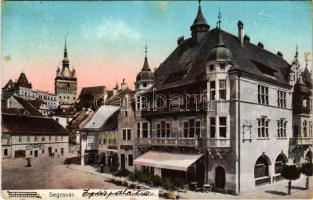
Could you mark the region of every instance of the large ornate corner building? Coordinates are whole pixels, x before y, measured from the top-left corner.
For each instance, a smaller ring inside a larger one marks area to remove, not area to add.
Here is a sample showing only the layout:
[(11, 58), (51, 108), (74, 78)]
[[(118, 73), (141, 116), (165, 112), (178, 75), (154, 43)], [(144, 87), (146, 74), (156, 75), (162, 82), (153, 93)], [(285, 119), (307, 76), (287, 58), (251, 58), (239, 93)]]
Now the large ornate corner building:
[(56, 72), (55, 85), (55, 93), (58, 99), (59, 103), (61, 109), (68, 109), (76, 102), (77, 90), (77, 80), (75, 72), (75, 69), (70, 69), (68, 55), (66, 42), (65, 38), (64, 57), (62, 61), (62, 69), (58, 68)]
[(139, 73), (136, 80), (136, 101), (135, 106), (136, 128), (136, 158), (134, 162), (135, 168), (144, 170), (162, 177), (175, 176), (186, 177), (188, 183), (196, 182), (200, 185), (209, 184), (220, 190), (234, 191), (236, 193), (250, 191), (259, 185), (274, 183), (281, 179), (280, 172), (282, 165), (287, 162), (298, 164), (308, 161), (312, 161), (312, 154), (311, 150), (313, 142), (312, 127), (312, 89), (311, 74), (307, 67), (302, 71), (299, 63), (297, 50), (293, 63), (289, 64), (283, 57), (281, 52), (273, 53), (265, 49), (261, 41), (256, 45), (250, 42), (250, 38), (244, 34), (244, 24), (238, 20), (238, 35), (233, 35), (221, 29), (221, 16), (219, 15), (216, 28), (211, 29), (205, 18), (199, 5), (197, 16), (190, 28), (192, 37), (187, 39), (180, 37), (177, 42), (178, 46), (160, 66), (154, 73), (150, 70), (146, 56), (143, 68)]

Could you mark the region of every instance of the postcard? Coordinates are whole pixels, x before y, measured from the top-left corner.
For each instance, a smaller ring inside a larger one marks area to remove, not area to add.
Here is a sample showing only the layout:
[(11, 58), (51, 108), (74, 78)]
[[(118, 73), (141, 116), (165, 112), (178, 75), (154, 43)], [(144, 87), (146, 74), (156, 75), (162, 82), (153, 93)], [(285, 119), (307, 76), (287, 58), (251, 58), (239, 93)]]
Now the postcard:
[(8, 200), (37, 199), (127, 199), (131, 200), (182, 199), (313, 199), (313, 174), (312, 153), (313, 149), (312, 38), (312, 1), (1, 1), (1, 53), (1, 197)]

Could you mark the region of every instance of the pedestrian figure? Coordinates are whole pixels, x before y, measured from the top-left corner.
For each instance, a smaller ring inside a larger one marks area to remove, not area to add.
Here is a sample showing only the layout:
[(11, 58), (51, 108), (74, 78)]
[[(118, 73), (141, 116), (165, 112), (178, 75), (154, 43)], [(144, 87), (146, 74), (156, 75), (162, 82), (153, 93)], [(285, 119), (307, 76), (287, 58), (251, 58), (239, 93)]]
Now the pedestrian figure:
[(31, 167), (31, 163), (30, 162), (31, 158), (26, 158), (27, 162), (26, 168), (27, 167)]

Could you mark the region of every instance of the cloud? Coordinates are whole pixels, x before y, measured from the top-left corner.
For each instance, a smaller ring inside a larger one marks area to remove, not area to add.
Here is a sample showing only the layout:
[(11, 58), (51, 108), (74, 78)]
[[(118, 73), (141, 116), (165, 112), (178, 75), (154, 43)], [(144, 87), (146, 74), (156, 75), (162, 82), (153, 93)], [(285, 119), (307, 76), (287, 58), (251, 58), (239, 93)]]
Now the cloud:
[(157, 1), (156, 3), (155, 1), (156, 8), (161, 11), (166, 11), (168, 7), (168, 2), (164, 1)]
[(87, 39), (93, 39), (106, 41), (111, 42), (120, 42), (118, 41), (128, 42), (139, 41), (141, 37), (141, 33), (136, 30), (130, 27), (127, 23), (122, 20), (118, 19), (115, 19), (111, 17), (107, 17), (109, 18), (103, 18), (99, 23), (92, 25), (87, 24), (82, 26), (83, 36)]

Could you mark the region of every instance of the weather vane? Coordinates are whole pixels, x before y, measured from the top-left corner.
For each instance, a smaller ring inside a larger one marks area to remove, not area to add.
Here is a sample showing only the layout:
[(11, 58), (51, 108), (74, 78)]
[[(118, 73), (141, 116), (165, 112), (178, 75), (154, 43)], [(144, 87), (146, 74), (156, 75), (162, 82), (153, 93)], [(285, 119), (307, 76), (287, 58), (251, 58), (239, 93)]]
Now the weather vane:
[(218, 15), (217, 27), (220, 28), (221, 20), (222, 16), (220, 11), (219, 10)]

